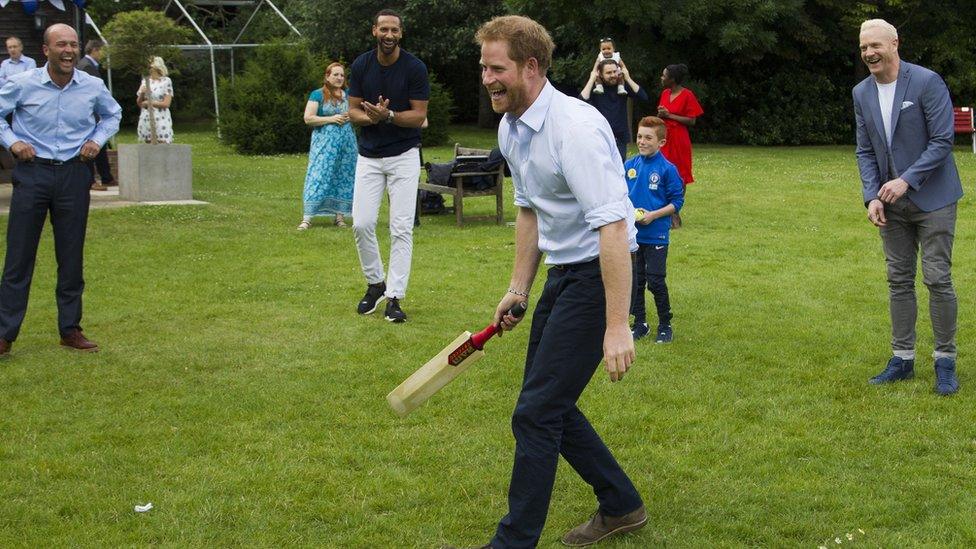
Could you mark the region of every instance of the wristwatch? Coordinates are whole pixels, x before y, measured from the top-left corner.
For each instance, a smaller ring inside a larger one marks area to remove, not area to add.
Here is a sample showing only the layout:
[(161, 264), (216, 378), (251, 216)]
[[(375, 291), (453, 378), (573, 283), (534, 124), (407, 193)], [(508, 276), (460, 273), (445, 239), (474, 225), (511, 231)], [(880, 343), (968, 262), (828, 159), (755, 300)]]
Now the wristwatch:
[(388, 114), (386, 121), (388, 123), (393, 123), (395, 118), (395, 114), (394, 111), (390, 110), (389, 109)]

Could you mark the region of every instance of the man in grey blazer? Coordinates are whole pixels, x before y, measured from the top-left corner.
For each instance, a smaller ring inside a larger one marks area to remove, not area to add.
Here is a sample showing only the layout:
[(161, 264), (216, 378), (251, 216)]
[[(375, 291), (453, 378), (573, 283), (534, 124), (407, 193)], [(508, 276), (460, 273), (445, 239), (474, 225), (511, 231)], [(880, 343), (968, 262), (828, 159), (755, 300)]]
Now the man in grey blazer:
[(872, 74), (853, 88), (857, 143), (856, 154), (869, 220), (879, 228), (886, 260), (892, 332), (893, 355), (884, 371), (870, 380), (874, 385), (914, 378), (916, 305), (915, 282), (917, 255), (920, 247), (923, 279), (930, 296), (930, 313), (935, 342), (935, 392), (944, 395), (955, 393), (959, 386), (956, 374), (956, 356), (957, 300), (951, 277), (951, 260), (957, 204), (963, 192), (953, 155), (953, 110), (947, 87), (941, 77), (933, 71), (899, 60), (897, 30), (884, 20), (874, 19), (863, 22), (860, 33), (860, 56)]
[[(102, 79), (100, 68), (104, 44), (101, 40), (94, 39), (88, 41), (85, 46), (85, 56), (77, 62), (76, 68), (98, 78)], [(92, 176), (91, 189), (105, 191), (109, 185), (117, 185), (111, 172), (107, 151), (108, 143), (105, 143), (93, 162), (89, 163), (90, 168), (94, 165), (97, 169), (102, 183), (96, 183), (94, 179), (94, 170), (92, 170)]]

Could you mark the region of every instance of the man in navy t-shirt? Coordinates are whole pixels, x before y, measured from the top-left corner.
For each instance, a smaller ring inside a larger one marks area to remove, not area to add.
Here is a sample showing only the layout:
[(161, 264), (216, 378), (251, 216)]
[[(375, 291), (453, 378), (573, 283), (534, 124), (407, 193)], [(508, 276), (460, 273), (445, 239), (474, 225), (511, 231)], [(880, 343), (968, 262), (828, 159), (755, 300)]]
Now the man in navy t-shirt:
[[(399, 302), (404, 298), (409, 278), (412, 252), (412, 233), (420, 170), (420, 129), (426, 119), (430, 90), (427, 69), (423, 62), (399, 47), (403, 28), (401, 16), (392, 10), (381, 10), (374, 18), (372, 33), (377, 41), (377, 48), (362, 54), (352, 63), (349, 92), (350, 118), (354, 124), (361, 126), (352, 211), (354, 233), (361, 264), (368, 285), (366, 293), (357, 308), (358, 314), (371, 314), (386, 298), (385, 320), (399, 323), (407, 320)], [(384, 189), (390, 197), (390, 228), (391, 244), (389, 274), (385, 275), (375, 231)]]

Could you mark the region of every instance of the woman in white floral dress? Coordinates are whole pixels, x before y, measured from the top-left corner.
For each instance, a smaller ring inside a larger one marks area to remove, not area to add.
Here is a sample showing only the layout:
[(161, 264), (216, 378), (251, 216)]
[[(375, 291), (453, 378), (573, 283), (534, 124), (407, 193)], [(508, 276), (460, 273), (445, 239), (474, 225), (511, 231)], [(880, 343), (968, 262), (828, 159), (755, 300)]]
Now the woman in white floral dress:
[(170, 106), (173, 95), (173, 87), (162, 57), (154, 57), (150, 63), (149, 94), (146, 93), (145, 80), (137, 92), (137, 102), (141, 110), (137, 130), (138, 139), (142, 142), (151, 143), (151, 133), (148, 106), (147, 102), (151, 99), (153, 109), (157, 143), (173, 143), (173, 126), (170, 111)]

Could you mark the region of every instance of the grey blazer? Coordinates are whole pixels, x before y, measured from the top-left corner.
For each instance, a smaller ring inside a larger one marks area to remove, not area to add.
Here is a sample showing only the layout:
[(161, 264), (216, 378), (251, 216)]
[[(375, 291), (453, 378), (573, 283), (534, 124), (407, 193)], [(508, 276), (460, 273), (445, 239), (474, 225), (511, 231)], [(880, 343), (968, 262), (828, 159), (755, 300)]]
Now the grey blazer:
[(82, 56), (82, 58), (77, 62), (76, 68), (85, 72), (95, 77), (102, 78), (101, 72), (99, 67), (91, 62), (86, 56)]
[(954, 139), (953, 110), (947, 86), (936, 72), (901, 60), (893, 104), (891, 123), (893, 127), (892, 144), (888, 146), (879, 104), (878, 92), (874, 77), (870, 75), (853, 88), (853, 98), (856, 121), (856, 154), (865, 205), (876, 198), (880, 187), (888, 181), (899, 176), (909, 184), (906, 196), (923, 211), (933, 211), (957, 202), (963, 194), (961, 182), (952, 153)]

